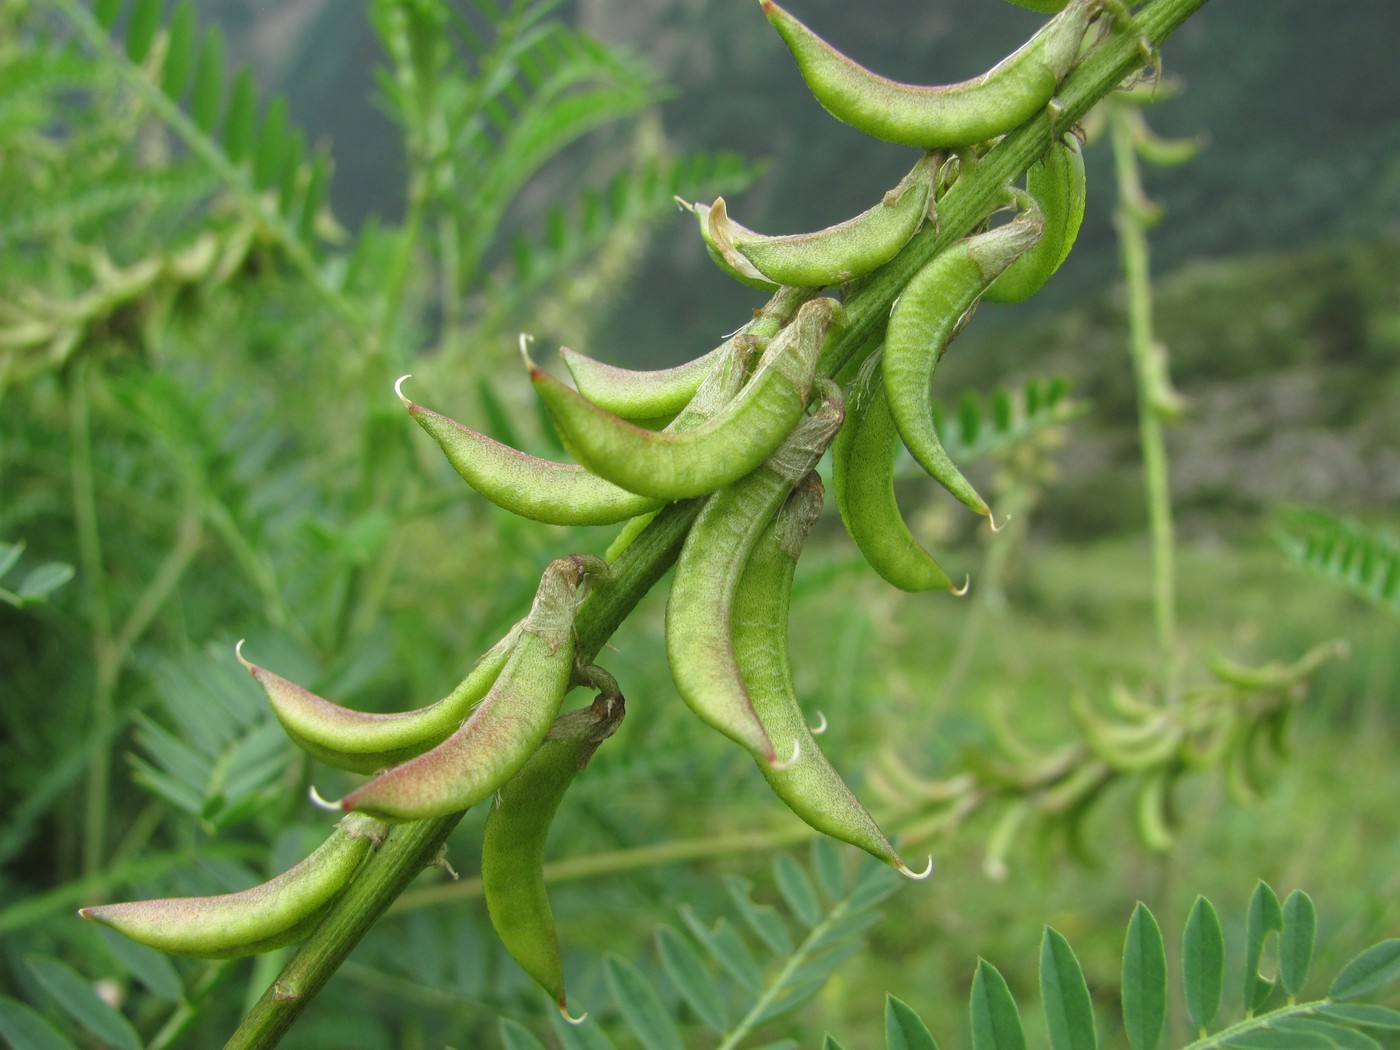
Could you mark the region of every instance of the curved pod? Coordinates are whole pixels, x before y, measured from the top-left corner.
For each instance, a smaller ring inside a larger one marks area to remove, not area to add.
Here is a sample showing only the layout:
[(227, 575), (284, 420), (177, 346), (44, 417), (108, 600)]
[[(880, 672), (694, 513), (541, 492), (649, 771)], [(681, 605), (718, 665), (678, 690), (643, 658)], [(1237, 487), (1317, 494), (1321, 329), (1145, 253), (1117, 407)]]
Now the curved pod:
[(1084, 163), (1078, 140), (1072, 137), (1054, 143), (1045, 157), (1032, 165), (1027, 174), (1027, 191), (1039, 206), (1043, 217), (1044, 231), (1038, 242), (1016, 259), (986, 289), (985, 298), (992, 302), (1013, 303), (1024, 301), (1040, 289), (1058, 269), (1073, 247), (1083, 219), (1086, 200), (1086, 180)]
[(701, 510), (678, 557), (666, 612), (666, 647), (673, 678), (684, 701), (703, 721), (748, 749), (761, 764), (776, 765), (789, 757), (776, 751), (756, 714), (735, 658), (731, 622), (734, 596), (745, 562), (764, 527), (782, 504), (794, 484), (812, 469), (841, 425), (843, 406), (838, 397), (830, 397), (796, 429), (775, 455), (747, 476), (713, 495)]
[(878, 139), (927, 149), (956, 148), (986, 141), (1025, 123), (1050, 103), (1059, 84), (1075, 63), (1085, 31), (1099, 5), (1098, 0), (1069, 0), (1069, 4), (1019, 49), (982, 75), (963, 82), (935, 86), (913, 85), (894, 81), (869, 71), (832, 47), (772, 0), (761, 0), (764, 12), (791, 51), (808, 88), (825, 109), (840, 120)]
[(522, 624), (520, 636), (497, 680), (468, 718), (452, 735), (432, 749), (377, 776), (340, 800), (341, 808), (395, 820), (425, 819), (464, 810), (488, 797), (518, 771), (542, 741), (569, 688), (575, 664), (574, 620), (584, 575), (580, 557), (559, 558), (545, 570), (530, 613)]
[(837, 496), (836, 503), (847, 531), (868, 562), (882, 578), (901, 590), (913, 592), (941, 589), (955, 590), (949, 575), (912, 535), (899, 509), (894, 487), (894, 466), (900, 446), (899, 435), (887, 403), (879, 357), (872, 357), (863, 369), (848, 400), (848, 419), (833, 444), (833, 483)]
[(559, 351), (579, 393), (600, 407), (630, 422), (673, 417), (685, 407), (707, 376), (727, 351), (726, 343), (697, 358), (672, 368), (651, 370), (633, 370), (607, 364), (565, 347)]
[(587, 764), (596, 748), (619, 727), (625, 712), (624, 698), (614, 687), (602, 691), (590, 707), (568, 712), (554, 721), (543, 742), (518, 773), (501, 788), (485, 822), (482, 846), (482, 889), (491, 922), (503, 944), (522, 968), (542, 986), (567, 1018), (564, 975), (558, 939), (543, 876), (544, 847), (554, 815), (575, 775)]
[(671, 501), (714, 492), (753, 470), (776, 450), (803, 414), (821, 345), (839, 305), (824, 297), (804, 303), (791, 323), (772, 339), (753, 376), (736, 397), (700, 426), (682, 431), (651, 432), (605, 412), (549, 374), (532, 366), (530, 378), (556, 421), (568, 447), (586, 468), (627, 490), (656, 499)]
[(514, 631), (480, 658), (474, 670), (449, 694), (436, 703), (410, 711), (385, 713), (359, 711), (333, 703), (276, 674), (242, 659), (240, 641), (238, 657), (268, 698), (279, 721), (296, 744), (316, 758), (334, 767), (358, 773), (372, 773), (423, 753), (447, 738), (466, 718), (471, 708), (487, 694), (505, 664), (516, 636)]
[(948, 457), (933, 423), (931, 385), (936, 364), (961, 319), (990, 284), (1015, 258), (1034, 244), (1041, 234), (1041, 221), (1037, 211), (1027, 211), (1003, 226), (965, 239), (947, 248), (922, 268), (908, 283), (891, 311), (882, 359), (883, 379), (887, 401), (900, 436), (916, 460), (960, 501), (979, 514), (990, 515), (989, 507)]
[(263, 884), (239, 892), (213, 896), (157, 899), (81, 908), (79, 916), (106, 925), (137, 942), (173, 954), (212, 959), (237, 957), (270, 950), (305, 936), (321, 918), (326, 908), (345, 887), (385, 830), (377, 820), (353, 814), (341, 819), (325, 843), (294, 867)]
[[(848, 220), (817, 232), (767, 237), (736, 227), (725, 234), (735, 247), (763, 275), (783, 285), (817, 287), (836, 284), (867, 274), (892, 259), (917, 231), (928, 214), (933, 183), (942, 159), (938, 154), (926, 154), (903, 180), (877, 205)], [(720, 220), (712, 216), (712, 223), (718, 225)]]
[(860, 848), (907, 875), (912, 874), (881, 829), (827, 759), (808, 726), (795, 693), (788, 644), (788, 614), (791, 586), (797, 560), (806, 537), (820, 515), (824, 495), (819, 477), (811, 473), (796, 488), (770, 524), (762, 530), (749, 557), (735, 593), (732, 616), (735, 658), (758, 718), (779, 753), (796, 752), (797, 761), (781, 769), (759, 761), (760, 772), (780, 799), (800, 818), (817, 831)]

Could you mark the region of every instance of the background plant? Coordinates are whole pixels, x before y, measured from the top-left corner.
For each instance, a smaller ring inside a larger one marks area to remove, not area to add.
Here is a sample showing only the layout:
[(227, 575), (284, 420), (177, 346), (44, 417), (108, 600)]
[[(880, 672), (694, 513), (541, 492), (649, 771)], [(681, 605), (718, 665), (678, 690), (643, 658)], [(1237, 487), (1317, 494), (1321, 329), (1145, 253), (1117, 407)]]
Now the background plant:
[[(345, 395), (335, 393), (327, 387), (337, 376), (324, 376), (325, 355), (317, 352), (315, 368), (298, 353), (277, 353), (278, 349), (295, 349), (295, 344), (320, 345), (347, 345), (338, 341), (342, 335), (325, 317), (306, 316), (304, 289), (293, 279), (285, 262), (280, 260), (274, 248), (265, 246), (252, 257), (256, 262), (237, 277), (200, 293), (199, 308), (188, 316), (178, 313), (181, 300), (178, 290), (168, 289), (170, 302), (149, 314), (140, 308), (126, 313), (116, 310), (117, 326), (110, 332), (101, 310), (92, 315), (82, 314), (79, 319), (93, 318), (97, 335), (91, 342), (102, 348), (91, 354), (93, 360), (131, 369), (113, 379), (106, 371), (88, 371), (86, 380), (99, 394), (93, 401), (95, 412), (86, 419), (90, 436), (94, 419), (100, 440), (90, 438), (99, 461), (92, 470), (94, 487), (101, 485), (101, 498), (91, 499), (93, 516), (109, 515), (110, 520), (100, 522), (97, 531), (106, 561), (121, 563), (120, 575), (108, 586), (119, 597), (111, 603), (118, 607), (114, 625), (108, 629), (111, 643), (118, 643), (142, 622), (132, 614), (139, 612), (148, 617), (151, 606), (162, 596), (156, 591), (143, 601), (140, 585), (149, 580), (167, 580), (171, 575), (187, 580), (193, 568), (202, 584), (214, 575), (201, 569), (224, 563), (223, 543), (233, 550), (241, 571), (240, 582), (227, 588), (235, 593), (222, 597), (224, 604), (219, 606), (220, 592), (202, 586), (197, 601), (189, 588), (180, 588), (179, 618), (157, 617), (154, 628), (148, 625), (145, 630), (159, 632), (155, 635), (135, 633), (147, 639), (148, 655), (143, 655), (142, 666), (153, 682), (161, 683), (146, 702), (157, 715), (144, 729), (147, 740), (155, 742), (142, 775), (151, 784), (161, 783), (160, 796), (184, 812), (205, 822), (207, 827), (220, 826), (240, 829), (250, 847), (242, 856), (259, 862), (260, 871), (276, 868), (276, 860), (263, 860), (259, 851), (273, 829), (285, 826), (289, 807), (297, 795), (286, 782), (279, 780), (270, 771), (290, 769), (291, 759), (284, 749), (276, 754), (276, 734), (269, 732), (259, 739), (255, 730), (259, 722), (267, 729), (267, 717), (246, 693), (239, 693), (236, 685), (239, 673), (232, 667), (226, 644), (217, 646), (222, 670), (219, 675), (210, 675), (211, 660), (207, 653), (200, 651), (199, 643), (190, 644), (189, 639), (203, 639), (211, 636), (210, 631), (223, 632), (225, 642), (242, 632), (245, 626), (265, 623), (275, 628), (287, 623), (293, 637), (303, 637), (291, 653), (283, 632), (278, 630), (279, 638), (253, 636), (261, 652), (274, 653), (280, 642), (283, 656), (290, 660), (300, 657), (309, 671), (302, 679), (320, 684), (329, 691), (353, 690), (357, 682), (364, 688), (367, 706), (378, 697), (386, 703), (398, 703), (441, 687), (442, 681), (450, 681), (457, 670), (449, 662), (461, 660), (462, 642), (456, 625), (462, 622), (471, 623), (477, 644), (491, 639), (503, 621), (511, 617), (523, 597), (524, 585), (518, 585), (510, 595), (506, 586), (496, 589), (501, 596), (498, 604), (486, 613), (466, 607), (461, 596), (434, 594), (423, 579), (407, 579), (401, 574), (415, 571), (412, 561), (386, 559), (380, 556), (391, 546), (384, 538), (384, 533), (393, 534), (409, 521), (413, 530), (408, 534), (412, 539), (399, 542), (421, 542), (424, 536), (452, 537), (469, 527), (476, 543), (488, 543), (479, 518), (490, 520), (495, 516), (477, 509), (464, 511), (455, 506), (449, 511), (436, 503), (439, 486), (421, 485), (427, 502), (420, 517), (377, 514), (373, 511), (380, 501), (388, 501), (401, 508), (405, 502), (393, 500), (398, 490), (385, 478), (397, 480), (394, 464), (406, 460), (395, 458), (402, 429), (396, 407), (388, 400), (382, 384), (360, 383), (356, 371), (363, 366), (346, 359), (341, 362), (349, 374), (337, 381), (344, 382)], [(44, 380), (26, 387), (26, 409), (20, 418), (6, 412), (13, 430), (6, 433), (7, 478), (6, 491), (20, 494), (19, 511), (12, 511), (17, 518), (16, 527), (7, 527), (11, 535), (45, 534), (42, 499), (49, 499), (48, 521), (61, 520), (66, 514), (53, 509), (52, 487), (46, 485), (47, 480), (67, 473), (54, 456), (54, 434), (60, 434), (63, 442), (83, 436), (83, 416), (76, 410), (81, 400), (53, 380)], [(849, 712), (852, 699), (840, 700), (842, 673), (848, 680), (853, 666), (869, 666), (869, 654), (883, 651), (883, 646), (872, 648), (871, 638), (876, 632), (893, 633), (896, 649), (900, 648), (897, 631), (901, 617), (893, 613), (893, 600), (890, 596), (873, 597), (860, 609), (841, 608), (851, 604), (838, 598), (837, 584), (841, 581), (860, 581), (847, 556), (839, 554), (840, 546), (832, 546), (833, 558), (808, 582), (808, 600), (822, 607), (821, 625), (815, 629), (825, 638), (833, 638), (841, 644), (827, 651), (843, 654), (840, 660), (832, 659), (838, 670), (832, 685), (818, 692), (831, 694), (822, 698), (822, 703), (832, 699), (832, 712), (840, 712), (837, 703), (845, 702)], [(37, 734), (46, 731), (40, 728), (26, 735), (25, 752), (33, 756), (27, 769), (42, 769), (38, 782), (44, 790), (30, 791), (24, 765), (17, 770), (14, 784), (25, 784), (24, 793), (27, 799), (39, 799), (22, 808), (7, 841), (19, 845), (33, 840), (39, 830), (53, 825), (41, 823), (49, 812), (64, 812), (53, 808), (63, 786), (83, 771), (86, 758), (97, 745), (91, 742), (70, 751), (70, 740), (55, 725), (46, 730), (54, 734), (50, 743), (41, 746), (34, 742)], [(703, 783), (707, 777), (717, 785), (729, 783), (729, 771), (720, 759), (717, 769), (708, 764), (715, 756), (698, 756), (678, 766), (676, 754), (663, 754), (651, 761), (627, 759), (622, 771), (600, 780), (598, 799), (606, 797), (604, 785), (616, 789), (619, 785), (653, 783), (660, 770), (683, 769)], [(259, 398), (250, 393), (239, 399), (234, 391), (249, 390), (246, 363), (252, 363), (270, 378), (276, 376), (277, 382), (269, 382), (266, 391), (295, 389), (309, 396), (301, 411), (288, 419), (287, 414), (275, 419), (266, 411), (252, 422), (244, 422), (245, 403), (258, 404)], [(501, 569), (500, 580), (508, 583), (511, 576), (529, 578), (524, 566), (536, 564), (545, 547), (533, 547), (532, 530), (515, 529), (499, 541), (509, 567)], [(144, 825), (132, 823), (125, 853), (133, 856), (141, 852), (141, 844), (147, 836), (155, 835), (158, 839), (178, 832), (181, 823), (170, 818), (163, 802), (160, 806), (146, 805)], [(382, 288), (383, 284), (374, 268), (377, 260), (395, 256), (365, 248), (361, 256), (350, 255), (349, 273), (356, 272), (353, 266), (361, 266), (362, 284), (352, 286), (361, 298), (369, 290)], [(15, 671), (24, 696), (35, 696), (57, 677), (40, 662)], [(373, 471), (380, 479), (377, 485), (363, 481), (358, 470), (344, 471), (347, 461), (358, 459), (360, 447), (373, 447), (386, 461)], [(682, 724), (667, 727), (659, 717), (653, 716), (652, 724), (640, 730), (634, 726), (633, 731), (649, 733), (645, 738), (671, 744), (671, 752), (686, 735)], [(189, 381), (180, 371), (174, 371), (175, 381), (152, 380), (148, 369), (141, 367), (140, 355), (152, 355), (150, 362), (167, 375), (180, 367), (191, 371), (204, 382), (195, 386), (205, 394), (190, 404)], [(65, 870), (61, 861), (65, 848), (71, 857), (81, 851), (77, 844), (84, 836), (74, 830), (61, 831), (50, 839), (59, 846), (52, 852), (61, 858), (56, 875), (47, 876), (56, 882)], [(89, 898), (99, 885), (90, 883), (82, 888), (64, 887), (67, 896), (48, 899), (49, 912)], [(848, 717), (844, 720), (858, 736), (852, 736), (852, 754), (858, 754), (864, 736), (865, 744), (883, 734), (877, 724), (855, 729), (855, 719)], [(140, 814), (143, 795), (132, 792), (129, 802), (111, 802), (111, 812), (124, 814), (120, 819), (124, 822)], [(189, 495), (190, 505), (206, 506), (202, 493), (202, 486), (218, 491), (220, 500), (208, 500), (209, 511), (189, 511), (182, 517), (167, 508), (185, 506), (180, 497)], [(207, 348), (197, 369), (180, 363), (179, 353), (188, 350), (192, 358), (216, 339), (220, 348), (221, 361), (211, 360)], [(595, 804), (594, 818), (599, 823), (590, 833), (616, 840), (620, 830)], [(231, 715), (211, 731), (205, 724), (211, 705), (199, 701), (217, 695), (220, 709), (228, 709)], [(1276, 649), (1264, 650), (1271, 655), (1293, 655), (1305, 648), (1304, 639), (1287, 638)], [(331, 448), (321, 448), (318, 442), (343, 438), (346, 432), (355, 430), (344, 421), (363, 420), (364, 433), (348, 442), (333, 440)], [(198, 727), (205, 731), (198, 752), (180, 756), (174, 745), (178, 739), (188, 747)], [(683, 879), (672, 891), (704, 894), (706, 879)], [(332, 521), (355, 522), (355, 527), (349, 530), (306, 521), (310, 517), (326, 522), (328, 507), (343, 507), (328, 517)], [(1125, 660), (1126, 667), (1116, 667), (1099, 656), (1097, 667), (1105, 672), (1136, 674), (1133, 662)], [(61, 751), (70, 757), (61, 770), (49, 770), (43, 756)], [(392, 609), (398, 614), (393, 630), (388, 632), (374, 609)], [(896, 702), (888, 706), (898, 711), (900, 696), (910, 697), (918, 692), (907, 682), (895, 684)], [(39, 634), (43, 623), (27, 618), (19, 623), (26, 639)], [(1052, 592), (1067, 593), (1068, 588), (1058, 588), (1042, 583), (1030, 593), (1043, 601)], [(659, 690), (662, 678), (656, 669), (638, 674), (634, 680), (651, 683)], [(1367, 671), (1378, 681), (1384, 679), (1385, 665), (1382, 660), (1366, 662)], [(266, 318), (262, 331), (245, 332), (243, 317)], [(161, 871), (157, 863), (176, 867), (186, 854), (169, 859), (156, 857), (146, 870)], [(333, 491), (337, 485), (355, 491), (330, 500), (314, 485)], [(183, 783), (168, 775), (176, 768), (196, 775), (193, 783)], [(1047, 680), (1057, 675), (1057, 663), (1041, 659), (1040, 663)], [(1041, 564), (1040, 573), (1048, 574), (1058, 571), (1059, 563), (1051, 558)], [(986, 683), (976, 675), (969, 687), (970, 695), (979, 695)], [(252, 610), (235, 629), (225, 626), (237, 618), (239, 608)], [(69, 279), (87, 291), (86, 270), (78, 269), (78, 276)], [(338, 420), (337, 434), (326, 434), (322, 420)], [(138, 695), (128, 683), (121, 691), (122, 702), (137, 703), (126, 699)], [(410, 688), (390, 680), (404, 674), (415, 676)], [(250, 784), (267, 790), (239, 796), (239, 791), (230, 789), (230, 783), (246, 792)], [(310, 448), (321, 449), (315, 456), (287, 455), (289, 448), (300, 452)], [(316, 464), (310, 472), (286, 465), (306, 460)], [(128, 479), (134, 478), (145, 488), (135, 487), (143, 496), (134, 500), (128, 494), (134, 490)], [(820, 660), (812, 660), (816, 667), (810, 676), (815, 679), (825, 678)], [(433, 515), (448, 515), (449, 525), (433, 527)], [(427, 638), (435, 639), (439, 655), (429, 659)], [(198, 841), (193, 823), (184, 827), (188, 842)], [(772, 841), (771, 837), (760, 836), (746, 848), (761, 847)], [(395, 651), (413, 652), (412, 662), (395, 660)], [(939, 748), (948, 744), (937, 744), (929, 758), (934, 760), (931, 768), (938, 770)], [(382, 973), (373, 977), (362, 975), (367, 984), (381, 986)], [(210, 769), (217, 770), (218, 783), (206, 783), (205, 774)], [(447, 552), (451, 549), (450, 540), (441, 538), (433, 545)], [(367, 406), (373, 403), (385, 406), (385, 415), (381, 417)], [(61, 550), (40, 551), (42, 557), (61, 556), (68, 552)], [(62, 343), (43, 343), (54, 353), (71, 355), (71, 351), (53, 350)], [(240, 293), (249, 298), (237, 298), (229, 290), (241, 280)], [(218, 308), (201, 326), (206, 305)], [(298, 852), (292, 843), (283, 849), (283, 858)], [(18, 421), (24, 421), (32, 430), (27, 436), (19, 430)], [(156, 735), (173, 724), (177, 731), (161, 738)], [(1347, 679), (1336, 685), (1340, 695), (1348, 692)], [(134, 231), (136, 224), (120, 223), (114, 228)], [(962, 738), (966, 739), (969, 730), (976, 736), (976, 729), (964, 723)], [(187, 479), (196, 492), (191, 495), (181, 489)], [(183, 329), (170, 321), (172, 316), (193, 328)], [(249, 434), (260, 434), (260, 441), (250, 443), (244, 437)], [(45, 428), (41, 425), (45, 416), (59, 425)], [(30, 854), (29, 863), (39, 863), (44, 854)], [(142, 302), (136, 299), (118, 301), (107, 308), (113, 309), (123, 303)], [(103, 391), (110, 385), (113, 392), (110, 400), (104, 400)], [(234, 502), (233, 508), (219, 510), (219, 502)], [(943, 741), (959, 739), (958, 732), (942, 736)], [(102, 243), (108, 243), (109, 226), (103, 228)], [(194, 517), (207, 522), (198, 526), (187, 524)], [(283, 464), (282, 478), (270, 467)], [(622, 950), (630, 954), (636, 951), (635, 946), (623, 945)], [(1070, 608), (1074, 615), (1087, 615), (1087, 610)], [(25, 969), (18, 969), (18, 980), (27, 980)], [(247, 820), (250, 813), (256, 813), (256, 827)], [(293, 328), (287, 328), (288, 318), (298, 318)], [(27, 151), (21, 150), (6, 155), (24, 157)], [(225, 876), (230, 882), (238, 880), (238, 875), (230, 873)], [(316, 667), (326, 667), (322, 678), (316, 674)], [(237, 460), (246, 455), (247, 460), (230, 465), (227, 460)], [(156, 566), (167, 566), (164, 575), (155, 571)], [(250, 444), (261, 448), (255, 454), (248, 451)], [(115, 135), (116, 124), (93, 131), (113, 130)], [(930, 669), (925, 665), (916, 674), (928, 674)], [(347, 356), (358, 357), (361, 351), (350, 350)], [(718, 188), (707, 184), (705, 192), (715, 192)], [(209, 853), (208, 844), (201, 844), (201, 853)], [(90, 271), (96, 273), (99, 264), (91, 262)], [(305, 510), (312, 506), (318, 508), (314, 516)], [(163, 781), (151, 771), (168, 774)], [(1358, 724), (1357, 734), (1363, 733), (1364, 721)], [(577, 834), (588, 835), (591, 829), (585, 827)], [(16, 295), (9, 301), (23, 301), (24, 296)], [(821, 651), (821, 641), (814, 639), (816, 650)], [(864, 665), (858, 661), (862, 653), (867, 654)], [(447, 225), (450, 220), (439, 218), (435, 222)], [(919, 667), (918, 662), (895, 666)], [(125, 387), (116, 382), (125, 374)], [(166, 656), (177, 658), (171, 662), (159, 659)], [(1231, 571), (1240, 571), (1244, 566), (1234, 565)], [(415, 1022), (409, 1019), (402, 1022), (411, 1027)], [(118, 722), (126, 716), (119, 712), (116, 716)], [(1014, 587), (1016, 579), (1014, 571), (1010, 578)], [(101, 735), (93, 735), (89, 741), (99, 740)], [(47, 474), (42, 468), (45, 463), (51, 470)], [(429, 959), (432, 953), (424, 951), (422, 956)], [(69, 560), (79, 562), (78, 557), (69, 555)], [(211, 761), (224, 755), (222, 763)], [(353, 661), (348, 658), (352, 650), (356, 656)], [(445, 978), (439, 973), (439, 988)], [(920, 766), (920, 772), (928, 772), (928, 767)], [(131, 361), (126, 354), (139, 355)], [(298, 384), (289, 388), (287, 380)], [(237, 775), (228, 780), (230, 770)], [(871, 1012), (867, 1002), (863, 1012)], [(403, 610), (409, 603), (416, 608)], [(342, 653), (341, 658), (326, 654)], [(160, 282), (152, 277), (154, 288)], [(545, 441), (542, 431), (537, 440)], [(848, 688), (845, 696), (855, 695)], [(257, 541), (249, 545), (248, 536)], [(1033, 560), (1025, 563), (1027, 567), (1034, 565)], [(506, 530), (513, 527), (501, 522)], [(1006, 616), (1005, 610), (994, 615)], [(72, 419), (67, 418), (72, 405)], [(229, 492), (237, 494), (231, 501)], [(555, 549), (551, 541), (546, 548)], [(162, 770), (162, 764), (173, 768)], [(183, 538), (183, 543), (170, 542)], [(450, 631), (445, 624), (455, 625)], [(66, 483), (59, 491), (67, 491)], [(425, 215), (430, 207), (424, 204)], [(166, 756), (163, 761), (157, 750)]]

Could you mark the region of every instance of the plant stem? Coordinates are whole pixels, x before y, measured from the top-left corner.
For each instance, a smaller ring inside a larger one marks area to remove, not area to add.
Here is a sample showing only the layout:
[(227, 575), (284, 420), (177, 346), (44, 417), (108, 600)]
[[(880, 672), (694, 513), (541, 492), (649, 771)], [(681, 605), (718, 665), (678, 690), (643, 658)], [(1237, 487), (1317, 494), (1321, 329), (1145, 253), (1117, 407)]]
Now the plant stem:
[[(424, 867), (430, 864), (462, 814), (397, 826), (279, 976), (234, 1033), (226, 1047), (264, 1050), (274, 1046), (371, 926)], [(846, 302), (847, 324), (826, 343), (819, 366), (823, 375), (831, 376), (868, 341), (909, 279), (940, 250), (966, 235), (1001, 202), (1005, 187), (1043, 153), (1047, 144), (1044, 123), (1037, 120), (1009, 134), (952, 188), (941, 204), (938, 230), (927, 227), (890, 263), (874, 274)], [(576, 630), (582, 660), (591, 661), (618, 626), (672, 564), (702, 503), (698, 499), (668, 506), (615, 561), (613, 580), (596, 588), (579, 611)], [(1138, 39), (1116, 31), (1079, 64), (1059, 94), (1065, 126), (1081, 118), (1089, 108), (1144, 63)], [(1152, 0), (1134, 20), (1146, 40), (1155, 47), (1205, 4), (1207, 0)]]
[(1170, 391), (1165, 385), (1164, 367), (1153, 334), (1147, 221), (1132, 128), (1125, 118), (1121, 104), (1110, 107), (1109, 125), (1117, 178), (1119, 204), (1115, 218), (1127, 290), (1129, 347), (1136, 384), (1140, 443), (1152, 549), (1154, 617), (1159, 653), (1163, 702), (1173, 702), (1177, 695), (1176, 625), (1174, 567), (1174, 542), (1168, 460), (1161, 417)]
[[(69, 405), (73, 512), (77, 538), (78, 558), (91, 606), (94, 679), (87, 719), (100, 739), (109, 739), (112, 719), (112, 696), (116, 675), (113, 656), (112, 613), (107, 589), (96, 504), (92, 450), (90, 397), (87, 361), (80, 360), (72, 376)], [(80, 868), (85, 876), (93, 876), (101, 869), (105, 848), (106, 816), (110, 755), (105, 745), (93, 751), (86, 784)]]

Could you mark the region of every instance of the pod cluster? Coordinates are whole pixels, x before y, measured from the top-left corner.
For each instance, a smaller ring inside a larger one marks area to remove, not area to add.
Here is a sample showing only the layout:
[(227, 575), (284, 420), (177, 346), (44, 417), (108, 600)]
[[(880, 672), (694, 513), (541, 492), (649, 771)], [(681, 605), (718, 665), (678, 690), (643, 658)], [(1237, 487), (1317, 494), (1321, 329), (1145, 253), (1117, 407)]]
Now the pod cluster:
[[(1108, 0), (1017, 0), (1055, 14), (1024, 47), (982, 76), (955, 85), (917, 86), (893, 82), (853, 63), (770, 0), (761, 9), (789, 47), (814, 96), (831, 114), (871, 134), (921, 151), (910, 172), (867, 211), (822, 231), (777, 236), (758, 233), (730, 219), (725, 201), (688, 205), (715, 262), (741, 282), (776, 293), (749, 323), (707, 354), (676, 368), (647, 372), (618, 368), (565, 348), (572, 386), (538, 367), (522, 349), (530, 379), (574, 462), (532, 457), (410, 400), (396, 383), (401, 402), (470, 486), (513, 514), (560, 526), (625, 524), (607, 556), (612, 560), (670, 502), (703, 499), (678, 557), (666, 611), (666, 649), (678, 693), (699, 719), (748, 751), (775, 794), (813, 829), (854, 845), (917, 878), (823, 753), (796, 696), (788, 647), (789, 593), (798, 556), (825, 503), (816, 465), (831, 449), (836, 506), (852, 538), (881, 577), (908, 591), (958, 588), (906, 526), (893, 495), (895, 460), (902, 447), (969, 509), (990, 517), (990, 508), (945, 452), (935, 427), (930, 392), (936, 364), (982, 297), (1013, 303), (1033, 294), (1060, 265), (1073, 242), (1083, 210), (1084, 178), (1076, 142), (1055, 128), (1054, 94)], [(491, 921), (510, 952), (564, 1010), (563, 967), (542, 875), (544, 839), (569, 783), (622, 719), (625, 702), (610, 674), (581, 661), (574, 620), (590, 582), (607, 586), (608, 560), (572, 554), (547, 566), (529, 613), (442, 700), (411, 711), (377, 715), (349, 709), (244, 660), (291, 739), (319, 761), (369, 778), (332, 806), (348, 812), (325, 845), (292, 870), (255, 889), (222, 897), (138, 902), (84, 909), (82, 915), (169, 951), (216, 957), (267, 949), (308, 932), (356, 872), (388, 822), (434, 819), (495, 798), (485, 831), (482, 880)], [(822, 368), (822, 350), (845, 321), (838, 293), (890, 262), (937, 217), (938, 201), (989, 140), (1049, 114), (1044, 159), (1006, 197), (1016, 214), (947, 247), (910, 279), (885, 323), (835, 378)], [(560, 714), (565, 695), (576, 684), (597, 690), (592, 706)]]

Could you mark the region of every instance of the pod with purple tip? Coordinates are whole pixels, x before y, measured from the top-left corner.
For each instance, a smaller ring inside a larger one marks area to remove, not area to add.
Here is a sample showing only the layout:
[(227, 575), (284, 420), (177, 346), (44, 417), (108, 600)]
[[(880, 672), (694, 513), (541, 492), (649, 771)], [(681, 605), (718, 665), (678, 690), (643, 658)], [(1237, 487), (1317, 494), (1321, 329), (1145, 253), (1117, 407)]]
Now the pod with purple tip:
[(607, 571), (602, 561), (575, 555), (554, 561), (544, 572), (532, 607), (521, 627), (519, 637), (494, 685), (461, 726), (438, 746), (375, 777), (343, 798), (339, 807), (392, 820), (419, 820), (462, 811), (490, 796), (520, 769), (544, 738), (570, 686), (576, 659), (574, 620), (586, 571)]

